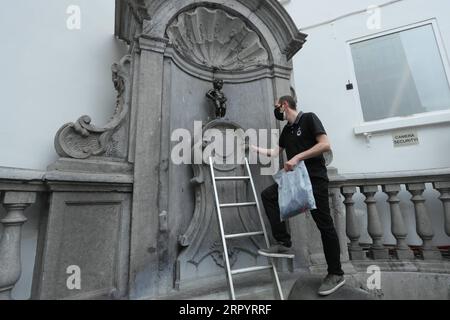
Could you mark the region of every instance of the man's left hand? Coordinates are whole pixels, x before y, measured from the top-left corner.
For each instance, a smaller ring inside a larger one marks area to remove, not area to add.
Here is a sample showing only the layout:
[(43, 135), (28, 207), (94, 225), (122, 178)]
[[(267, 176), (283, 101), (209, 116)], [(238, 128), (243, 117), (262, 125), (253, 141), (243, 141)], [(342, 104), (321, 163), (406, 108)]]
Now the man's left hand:
[(300, 161), (295, 158), (294, 158), (289, 161), (285, 163), (284, 168), (285, 171), (290, 172), (288, 171), (293, 171), (295, 166), (299, 163), (299, 162)]

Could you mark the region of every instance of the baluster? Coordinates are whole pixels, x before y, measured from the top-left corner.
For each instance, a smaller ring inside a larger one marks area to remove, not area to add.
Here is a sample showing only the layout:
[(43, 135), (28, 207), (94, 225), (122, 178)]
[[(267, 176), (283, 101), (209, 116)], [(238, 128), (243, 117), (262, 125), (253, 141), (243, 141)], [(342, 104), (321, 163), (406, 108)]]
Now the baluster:
[(423, 244), (421, 252), (423, 259), (428, 260), (441, 260), (442, 257), (438, 249), (433, 244), (434, 232), (432, 226), (431, 220), (428, 214), (425, 204), (425, 198), (423, 197), (423, 193), (425, 189), (425, 183), (421, 183), (419, 184), (408, 184), (407, 189), (412, 195), (411, 201), (414, 203), (416, 220), (416, 227), (417, 233), (422, 240), (423, 240)]
[(389, 197), (387, 201), (390, 205), (391, 221), (391, 229), (392, 233), (396, 239), (397, 243), (396, 242), (395, 254), (396, 258), (401, 260), (410, 259), (414, 259), (414, 255), (412, 250), (409, 247), (406, 240), (408, 234), (400, 207), (400, 200), (398, 197), (399, 192), (401, 191), (401, 187), (398, 183), (394, 185), (386, 185), (382, 187), (384, 193), (386, 193)]
[(330, 203), (330, 207), (332, 216), (334, 218), (334, 222), (339, 239), (340, 246), (341, 252), (341, 262), (349, 261), (349, 256), (347, 248), (346, 224), (345, 217), (345, 213), (343, 209), (343, 206), (340, 189), (338, 188), (329, 188)]
[(373, 242), (370, 249), (370, 254), (373, 259), (388, 259), (389, 257), (388, 249), (384, 247), (383, 240), (383, 229), (376, 205), (375, 195), (378, 191), (378, 186), (362, 186), (361, 189), (366, 198), (365, 202), (367, 206), (368, 226), (368, 232)]
[(22, 226), (27, 220), (23, 213), (28, 206), (35, 202), (36, 194), (27, 192), (6, 192), (3, 199), (3, 204), (7, 212), (6, 217), (1, 220), (0, 221), (3, 225), (3, 232), (0, 241), (0, 299), (11, 299), (11, 292), (21, 275), (21, 232)]
[[(450, 182), (446, 181), (448, 182), (438, 182), (434, 183), (434, 188), (439, 191), (441, 195), (439, 198), (442, 201), (444, 209), (444, 218), (445, 230), (446, 234), (450, 237)], [(449, 250), (449, 255), (450, 253), (450, 248)]]
[(354, 206), (354, 202), (353, 197), (356, 192), (356, 187), (342, 187), (341, 192), (345, 198), (344, 202), (346, 209), (346, 232), (347, 236), (351, 241), (348, 249), (350, 258), (352, 260), (365, 260), (365, 255), (359, 243), (360, 235), (360, 227), (355, 211)]

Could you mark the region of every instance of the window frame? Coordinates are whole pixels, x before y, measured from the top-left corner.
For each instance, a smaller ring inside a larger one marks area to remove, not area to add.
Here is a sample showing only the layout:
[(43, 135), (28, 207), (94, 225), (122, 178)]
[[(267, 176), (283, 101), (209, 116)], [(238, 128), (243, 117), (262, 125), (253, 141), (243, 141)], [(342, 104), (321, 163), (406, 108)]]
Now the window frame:
[(416, 127), (434, 124), (446, 123), (450, 123), (450, 104), (447, 110), (433, 111), (415, 114), (403, 117), (394, 117), (373, 121), (365, 121), (364, 118), (363, 110), (353, 57), (352, 52), (352, 45), (360, 42), (378, 38), (392, 34), (430, 25), (431, 25), (443, 66), (449, 88), (450, 88), (450, 66), (447, 52), (437, 22), (436, 17), (419, 22), (392, 29), (379, 32), (366, 36), (360, 37), (347, 41), (347, 53), (351, 62), (350, 64), (351, 72), (351, 80), (354, 85), (354, 95), (356, 100), (358, 116), (361, 121), (359, 125), (354, 128), (354, 135), (365, 135), (379, 132), (388, 131), (412, 127)]

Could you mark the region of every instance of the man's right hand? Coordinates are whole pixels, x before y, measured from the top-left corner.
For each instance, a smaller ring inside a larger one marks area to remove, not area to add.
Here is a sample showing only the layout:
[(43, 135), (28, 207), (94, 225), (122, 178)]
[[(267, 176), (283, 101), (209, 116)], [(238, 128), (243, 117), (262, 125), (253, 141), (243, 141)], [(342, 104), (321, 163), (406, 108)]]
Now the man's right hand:
[(252, 151), (258, 153), (259, 153), (259, 147), (258, 147), (254, 145), (250, 145), (251, 152)]

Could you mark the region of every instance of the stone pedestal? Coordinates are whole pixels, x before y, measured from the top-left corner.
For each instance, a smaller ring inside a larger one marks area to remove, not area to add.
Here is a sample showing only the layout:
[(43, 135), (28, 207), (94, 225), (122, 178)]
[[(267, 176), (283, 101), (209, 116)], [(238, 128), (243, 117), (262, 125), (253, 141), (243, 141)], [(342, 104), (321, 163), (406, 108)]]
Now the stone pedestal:
[[(47, 172), (44, 179), (49, 190), (49, 204), (48, 213), (43, 220), (42, 231), (39, 235), (31, 299), (121, 299), (127, 296), (128, 269), (129, 265), (130, 206), (132, 178), (127, 165), (98, 159), (86, 161), (83, 172), (79, 170), (85, 160), (76, 160), (62, 159), (50, 167), (54, 170)], [(76, 276), (81, 286), (70, 286), (75, 282)], [(73, 171), (69, 171), (70, 165)]]

